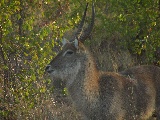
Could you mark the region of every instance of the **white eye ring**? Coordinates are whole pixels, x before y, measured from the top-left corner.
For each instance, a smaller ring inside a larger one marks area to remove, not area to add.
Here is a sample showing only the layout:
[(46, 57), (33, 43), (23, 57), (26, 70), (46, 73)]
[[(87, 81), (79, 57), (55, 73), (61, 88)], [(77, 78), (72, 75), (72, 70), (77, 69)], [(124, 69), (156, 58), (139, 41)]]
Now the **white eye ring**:
[(71, 50), (69, 49), (63, 53), (63, 56), (69, 55), (73, 55), (71, 54), (75, 53)]

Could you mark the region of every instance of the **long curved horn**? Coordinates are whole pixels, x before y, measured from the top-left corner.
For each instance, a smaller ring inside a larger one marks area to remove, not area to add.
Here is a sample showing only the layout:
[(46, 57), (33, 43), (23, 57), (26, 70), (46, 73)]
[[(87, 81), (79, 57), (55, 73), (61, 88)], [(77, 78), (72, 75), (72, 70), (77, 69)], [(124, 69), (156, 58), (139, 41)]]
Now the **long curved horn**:
[(79, 38), (79, 34), (80, 36), (83, 28), (83, 27), (85, 19), (88, 6), (88, 2), (86, 5), (86, 6), (82, 19), (78, 27), (78, 29), (76, 33), (75, 32), (75, 37), (78, 38)]
[(84, 42), (90, 35), (94, 25), (95, 14), (94, 3), (92, 3), (92, 15), (91, 22), (88, 26), (83, 32), (83, 33), (78, 39), (79, 41)]

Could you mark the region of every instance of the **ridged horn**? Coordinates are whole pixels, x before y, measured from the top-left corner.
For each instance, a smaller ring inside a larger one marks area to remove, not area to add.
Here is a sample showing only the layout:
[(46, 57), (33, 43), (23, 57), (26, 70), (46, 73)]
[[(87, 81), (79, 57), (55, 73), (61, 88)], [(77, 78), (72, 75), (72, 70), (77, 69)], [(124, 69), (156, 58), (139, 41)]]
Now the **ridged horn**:
[(76, 33), (75, 32), (75, 37), (78, 38), (81, 36), (83, 27), (85, 20), (87, 10), (88, 6), (88, 2), (86, 5), (86, 6), (82, 19), (78, 27), (78, 29)]
[(86, 28), (78, 39), (80, 41), (83, 43), (90, 35), (94, 25), (95, 14), (94, 3), (92, 3), (92, 16), (91, 21), (87, 28)]

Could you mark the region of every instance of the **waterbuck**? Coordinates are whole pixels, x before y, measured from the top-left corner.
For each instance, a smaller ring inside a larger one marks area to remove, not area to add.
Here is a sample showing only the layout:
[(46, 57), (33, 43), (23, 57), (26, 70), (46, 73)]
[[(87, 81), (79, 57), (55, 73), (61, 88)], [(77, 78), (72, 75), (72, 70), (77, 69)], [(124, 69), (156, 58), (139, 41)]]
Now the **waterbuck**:
[(92, 5), (92, 15), (91, 22), (88, 26), (83, 33), (83, 26), (88, 4), (87, 5), (81, 22), (79, 25), (77, 32), (74, 36), (75, 39), (70, 41), (64, 40), (63, 43), (63, 48), (59, 54), (47, 65), (46, 70), (52, 78), (57, 79), (62, 79), (65, 83), (68, 90), (70, 96), (77, 109), (82, 112), (87, 120), (145, 120), (151, 117), (154, 113), (158, 120), (160, 120), (160, 68), (155, 66), (137, 66), (126, 70), (119, 73), (111, 72), (104, 72), (97, 69), (96, 64), (91, 54), (88, 50), (83, 44), (85, 40), (89, 37), (94, 24), (94, 20), (95, 14), (94, 5)]

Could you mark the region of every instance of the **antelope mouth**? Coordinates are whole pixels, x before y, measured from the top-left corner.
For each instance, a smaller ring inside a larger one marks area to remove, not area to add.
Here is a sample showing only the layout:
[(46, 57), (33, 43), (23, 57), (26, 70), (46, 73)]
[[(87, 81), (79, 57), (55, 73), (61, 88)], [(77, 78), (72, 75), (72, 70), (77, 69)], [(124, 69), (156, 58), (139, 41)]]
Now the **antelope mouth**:
[(54, 70), (47, 70), (47, 71), (50, 75)]

